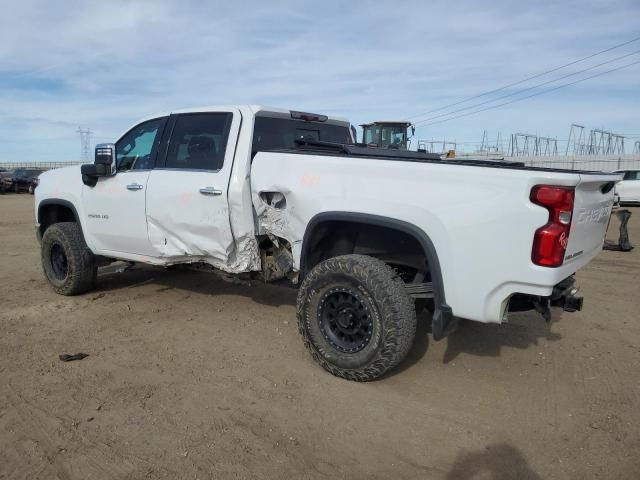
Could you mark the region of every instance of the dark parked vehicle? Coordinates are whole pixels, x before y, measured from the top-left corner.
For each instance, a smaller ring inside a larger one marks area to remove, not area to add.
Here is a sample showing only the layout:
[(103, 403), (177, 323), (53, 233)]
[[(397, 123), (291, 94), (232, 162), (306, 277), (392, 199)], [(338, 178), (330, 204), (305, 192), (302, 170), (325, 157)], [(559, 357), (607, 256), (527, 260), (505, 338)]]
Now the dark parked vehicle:
[(11, 190), (12, 184), (12, 179), (13, 171), (4, 169), (0, 169), (0, 193), (3, 193), (7, 191)]
[(44, 171), (39, 169), (29, 169), (21, 168), (15, 170), (11, 179), (12, 183), (11, 189), (16, 193), (23, 191), (27, 191), (32, 194), (37, 184), (37, 177)]

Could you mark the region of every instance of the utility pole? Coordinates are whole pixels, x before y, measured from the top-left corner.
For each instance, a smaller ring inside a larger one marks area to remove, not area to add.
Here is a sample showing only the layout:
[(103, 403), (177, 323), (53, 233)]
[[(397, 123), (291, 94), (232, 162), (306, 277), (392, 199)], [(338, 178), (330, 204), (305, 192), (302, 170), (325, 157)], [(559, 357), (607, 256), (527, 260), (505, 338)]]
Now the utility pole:
[(92, 133), (89, 128), (85, 129), (78, 127), (77, 132), (80, 137), (80, 160), (87, 163), (91, 163), (91, 147), (90, 138)]

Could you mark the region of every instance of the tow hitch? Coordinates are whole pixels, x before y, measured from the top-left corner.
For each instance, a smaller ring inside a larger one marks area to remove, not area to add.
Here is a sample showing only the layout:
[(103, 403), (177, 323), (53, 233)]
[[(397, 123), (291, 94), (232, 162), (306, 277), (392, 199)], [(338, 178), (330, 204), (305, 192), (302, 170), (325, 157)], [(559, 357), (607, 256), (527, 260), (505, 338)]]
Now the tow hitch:
[(575, 284), (575, 278), (571, 276), (561, 282), (554, 287), (550, 301), (551, 305), (562, 307), (565, 312), (573, 312), (582, 310), (583, 302), (583, 297), (577, 295), (578, 293), (578, 289)]
[(511, 298), (508, 311), (513, 312), (535, 309), (547, 322), (551, 322), (551, 306), (561, 307), (566, 312), (573, 312), (582, 310), (583, 302), (583, 298), (578, 295), (578, 288), (575, 284), (575, 278), (572, 276), (563, 280), (553, 288), (552, 295), (548, 297), (544, 297), (520, 294), (516, 294)]

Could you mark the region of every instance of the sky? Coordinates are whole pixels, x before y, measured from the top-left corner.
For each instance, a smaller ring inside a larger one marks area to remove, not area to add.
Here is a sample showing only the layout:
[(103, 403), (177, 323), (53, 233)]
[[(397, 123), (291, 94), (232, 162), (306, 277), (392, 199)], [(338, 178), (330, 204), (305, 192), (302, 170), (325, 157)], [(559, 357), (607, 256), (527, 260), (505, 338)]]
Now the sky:
[[(634, 0), (564, 2), (541, 0), (536, 2), (478, 1), (255, 1), (90, 1), (4, 0), (0, 22), (0, 161), (67, 161), (80, 159), (79, 127), (92, 129), (92, 144), (115, 140), (139, 119), (158, 113), (195, 106), (252, 103), (343, 116), (358, 124), (376, 120), (409, 120), (417, 123), (416, 139), (458, 141), (458, 150), (473, 151), (486, 129), (489, 139), (522, 132), (567, 139), (571, 123), (628, 134), (628, 150), (640, 136), (640, 64), (571, 86), (502, 107), (443, 122), (454, 115), (440, 115), (588, 68), (626, 54), (630, 56), (527, 92), (529, 94), (640, 60), (640, 40), (551, 74), (451, 108), (422, 114), (553, 68), (640, 36), (640, 2)], [(518, 98), (516, 94), (496, 103)]]

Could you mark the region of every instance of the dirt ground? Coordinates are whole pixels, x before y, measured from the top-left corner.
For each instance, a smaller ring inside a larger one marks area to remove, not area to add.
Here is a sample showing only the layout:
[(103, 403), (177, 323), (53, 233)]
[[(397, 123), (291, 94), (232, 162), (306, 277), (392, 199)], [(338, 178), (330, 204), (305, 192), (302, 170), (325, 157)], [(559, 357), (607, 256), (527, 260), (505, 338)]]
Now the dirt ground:
[[(556, 310), (550, 327), (536, 314), (519, 314), (508, 324), (494, 326), (465, 322), (451, 338), (435, 343), (427, 333), (428, 316), (423, 316), (414, 348), (402, 366), (383, 380), (361, 385), (332, 377), (314, 363), (304, 349), (295, 324), (295, 290), (253, 282), (249, 285), (234, 284), (209, 274), (138, 267), (119, 274), (112, 265), (100, 273), (98, 291), (74, 298), (55, 295), (43, 278), (33, 226), (33, 196), (0, 195), (0, 479), (281, 478), (471, 479), (638, 478), (640, 466), (640, 248), (630, 253), (604, 252), (577, 276), (586, 300), (583, 312), (568, 315)], [(640, 246), (640, 209), (634, 209), (630, 239)], [(58, 354), (88, 352), (83, 361), (62, 363)]]

